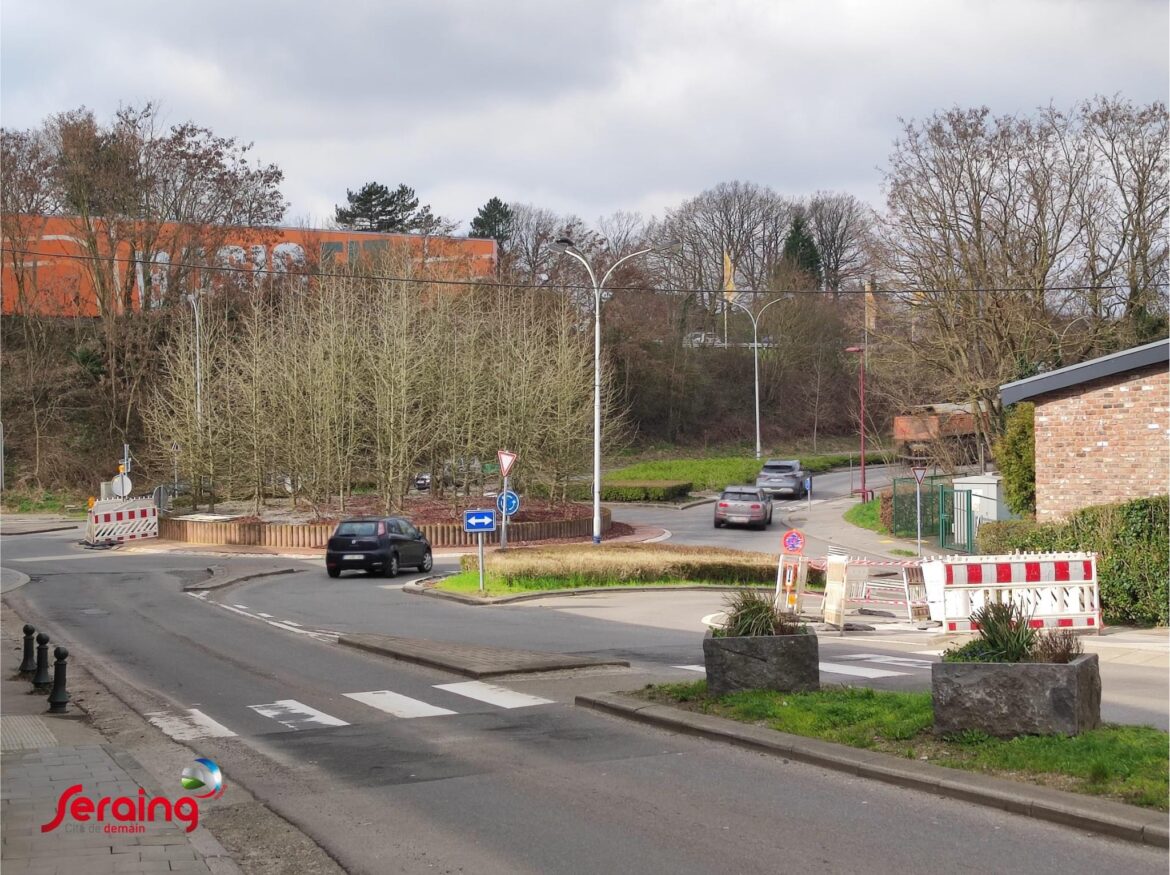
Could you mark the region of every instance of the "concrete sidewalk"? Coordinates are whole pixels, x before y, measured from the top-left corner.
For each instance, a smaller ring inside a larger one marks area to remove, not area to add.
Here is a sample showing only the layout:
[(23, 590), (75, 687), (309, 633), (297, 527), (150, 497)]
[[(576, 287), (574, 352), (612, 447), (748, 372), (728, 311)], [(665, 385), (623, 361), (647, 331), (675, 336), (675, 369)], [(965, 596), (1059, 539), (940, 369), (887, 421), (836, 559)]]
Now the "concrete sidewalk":
[(63, 791), (79, 783), (83, 790), (73, 800), (127, 797), (137, 806), (139, 787), (151, 798), (165, 797), (173, 801), (184, 795), (177, 776), (164, 791), (130, 754), (104, 743), (105, 739), (90, 726), (74, 704), (66, 715), (48, 715), (45, 695), (32, 692), (31, 682), (17, 678), (23, 639), (21, 624), (11, 611), (6, 611), (0, 636), (2, 648), (0, 694), (0, 756), (2, 865), (5, 875), (16, 873), (159, 873), (170, 872), (239, 873), (239, 869), (216, 839), (201, 826), (188, 833), (182, 820), (145, 822), (141, 834), (104, 833), (105, 826), (130, 827), (108, 816), (106, 823), (76, 821), (67, 813), (63, 822), (54, 830), (43, 833), (41, 827), (55, 820)]

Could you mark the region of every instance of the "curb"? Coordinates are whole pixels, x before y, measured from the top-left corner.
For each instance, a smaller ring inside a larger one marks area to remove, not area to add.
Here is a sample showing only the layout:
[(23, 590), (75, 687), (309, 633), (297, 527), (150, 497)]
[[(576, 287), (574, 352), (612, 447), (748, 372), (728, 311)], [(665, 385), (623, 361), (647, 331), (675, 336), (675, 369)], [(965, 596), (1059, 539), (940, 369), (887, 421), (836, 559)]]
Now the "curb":
[(209, 580), (183, 587), (182, 592), (195, 592), (212, 591), (224, 588), (239, 583), (254, 579), (299, 572), (304, 569), (286, 568), (251, 573), (223, 578), (224, 568), (217, 566), (212, 566), (207, 569), (212, 575)]
[(16, 536), (37, 534), (64, 531), (72, 531), (78, 529), (84, 521), (80, 521), (72, 525), (65, 525), (48, 528), (14, 531), (0, 531), (0, 536)]
[(434, 585), (428, 586), (426, 581), (413, 581), (403, 585), (402, 590), (407, 593), (454, 601), (463, 604), (478, 606), (485, 606), (535, 600), (543, 598), (621, 592), (733, 592), (745, 589), (759, 589), (769, 591), (775, 588), (770, 584), (762, 584), (752, 587), (714, 586), (645, 586), (593, 587), (543, 591), (504, 596), (486, 597), (478, 597), (435, 589)]
[(766, 754), (783, 757), (885, 783), (934, 794), (1155, 847), (1170, 848), (1170, 833), (1166, 814), (1102, 798), (1086, 796), (920, 762), (905, 760), (884, 754), (790, 734), (712, 716), (690, 712), (618, 694), (605, 693), (575, 696), (575, 705), (625, 719)]
[(477, 679), (496, 678), (510, 675), (605, 667), (630, 667), (627, 660), (612, 660), (574, 657), (562, 654), (541, 653), (533, 655), (544, 657), (543, 661), (525, 665), (491, 667), (484, 669), (474, 668), (456, 661), (413, 651), (408, 646), (396, 647), (392, 644), (364, 640), (361, 634), (343, 634), (338, 636), (338, 645), (369, 653)]

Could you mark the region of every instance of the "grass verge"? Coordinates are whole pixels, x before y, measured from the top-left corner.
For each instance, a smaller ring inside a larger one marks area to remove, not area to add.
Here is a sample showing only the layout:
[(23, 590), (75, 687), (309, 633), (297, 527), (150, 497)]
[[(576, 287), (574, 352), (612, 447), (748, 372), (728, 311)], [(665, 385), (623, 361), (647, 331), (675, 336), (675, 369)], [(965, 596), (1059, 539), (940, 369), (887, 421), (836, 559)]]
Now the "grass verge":
[(3, 511), (10, 513), (23, 513), (56, 514), (72, 517), (82, 518), (86, 516), (86, 499), (75, 495), (39, 490), (27, 491), (7, 490), (3, 500)]
[(856, 504), (844, 514), (845, 521), (853, 525), (882, 534), (890, 534), (880, 520), (880, 500), (876, 498), (868, 502)]
[[(721, 489), (728, 485), (753, 484), (764, 462), (751, 456), (730, 456), (698, 459), (667, 459), (637, 463), (606, 473), (603, 480), (666, 481), (689, 481), (695, 490), (710, 490)], [(812, 475), (848, 464), (851, 456), (846, 454), (805, 456), (774, 454), (769, 458), (800, 458), (803, 468)]]
[(1162, 811), (1170, 810), (1170, 734), (1151, 727), (1109, 724), (1078, 736), (1026, 736), (1005, 740), (971, 732), (940, 738), (932, 733), (933, 718), (930, 693), (881, 692), (866, 688), (828, 687), (816, 693), (743, 692), (716, 699), (707, 697), (705, 680), (691, 683), (651, 686), (637, 693), (642, 698), (790, 733), (960, 769), (1116, 800)]

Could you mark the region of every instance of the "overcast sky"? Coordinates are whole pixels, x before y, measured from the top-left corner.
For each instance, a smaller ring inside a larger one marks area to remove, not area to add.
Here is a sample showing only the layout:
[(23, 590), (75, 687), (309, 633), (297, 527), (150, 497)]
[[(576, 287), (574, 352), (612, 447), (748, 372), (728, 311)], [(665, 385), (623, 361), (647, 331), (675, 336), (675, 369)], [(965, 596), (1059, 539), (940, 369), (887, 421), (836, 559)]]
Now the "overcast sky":
[(6, 128), (30, 128), (51, 113), (86, 105), (105, 120), (122, 103), (161, 102), (168, 122), (191, 120), (256, 145), (253, 154), (284, 169), (289, 222), (323, 223), (346, 194), (369, 180), (408, 184), (438, 213), (466, 223), (490, 196), (578, 214), (588, 222), (621, 209), (655, 215), (720, 182), (745, 179), (796, 197), (822, 189), (848, 191), (880, 205), (880, 170), (899, 131), (899, 118), (920, 118), (949, 107), (988, 105), (994, 113), (1027, 112), (1050, 101), (1063, 108), (1096, 94), (1119, 94), (1136, 102), (1166, 101), (1170, 78), (1170, 5), (1164, 0), (781, 0), (479, 0), (367, 0), (202, 0), (195, 2), (3, 0), (0, 9), (0, 120)]

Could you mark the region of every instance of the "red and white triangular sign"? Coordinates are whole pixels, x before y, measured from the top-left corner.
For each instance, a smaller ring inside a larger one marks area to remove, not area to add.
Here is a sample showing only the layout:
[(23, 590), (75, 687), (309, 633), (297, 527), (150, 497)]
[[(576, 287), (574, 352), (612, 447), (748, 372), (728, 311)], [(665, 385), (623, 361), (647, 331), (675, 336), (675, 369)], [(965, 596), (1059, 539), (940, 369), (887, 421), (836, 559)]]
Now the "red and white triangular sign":
[(927, 471), (927, 467), (913, 467), (912, 470), (918, 484), (921, 484)]
[(517, 459), (517, 454), (504, 450), (498, 450), (498, 458), (500, 469), (500, 473), (502, 477), (507, 477), (512, 467)]

